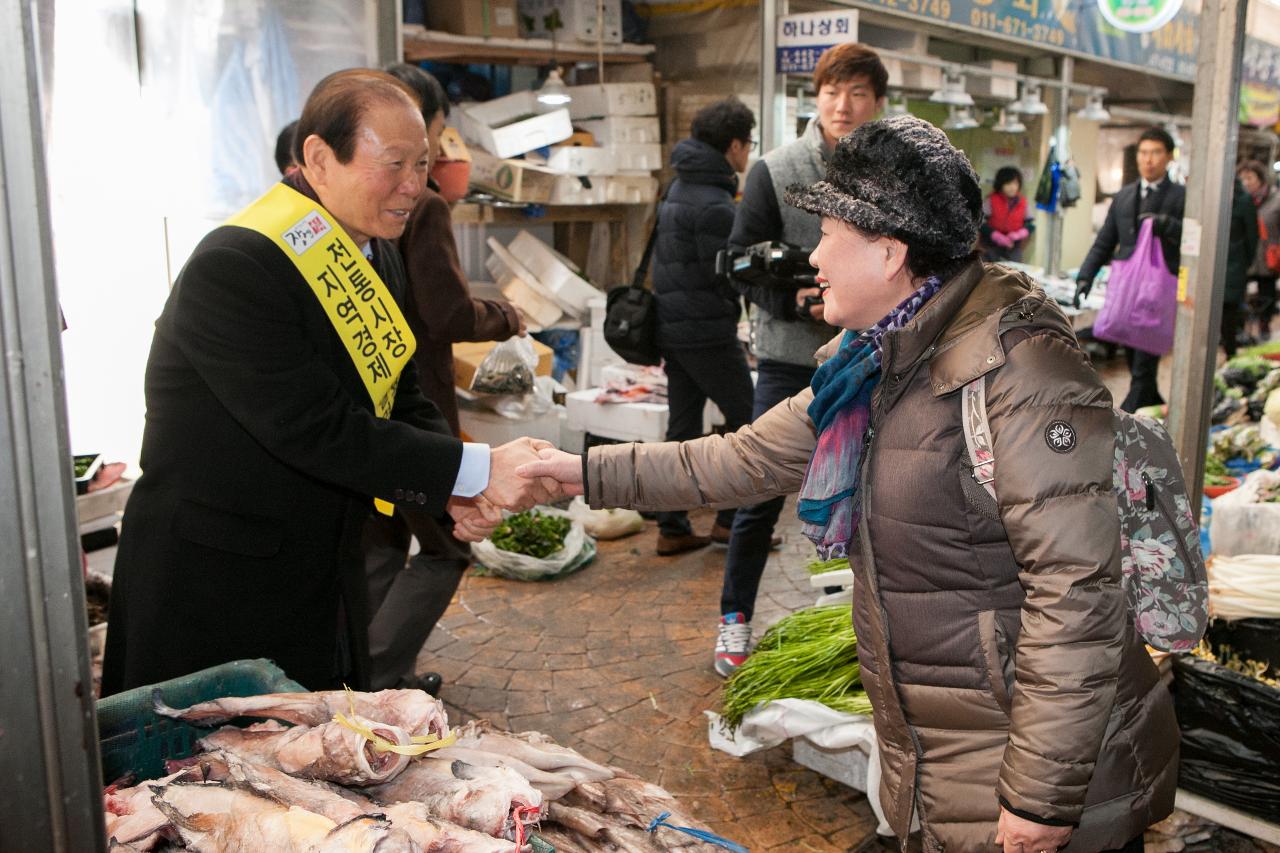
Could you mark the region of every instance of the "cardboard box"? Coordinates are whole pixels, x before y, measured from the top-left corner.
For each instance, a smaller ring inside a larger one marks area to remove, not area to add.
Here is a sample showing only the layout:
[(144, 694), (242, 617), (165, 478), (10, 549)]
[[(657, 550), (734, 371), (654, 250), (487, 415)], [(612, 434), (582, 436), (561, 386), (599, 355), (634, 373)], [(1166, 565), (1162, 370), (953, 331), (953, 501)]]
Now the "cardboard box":
[(522, 229), (508, 246), (508, 250), (554, 297), (558, 304), (568, 307), (579, 318), (589, 314), (589, 303), (601, 295), (601, 291), (582, 278), (569, 262), (540, 240)]
[(557, 12), (562, 25), (555, 33), (556, 37), (596, 44), (602, 35), (604, 44), (618, 44), (622, 43), (621, 0), (604, 0), (602, 28), (596, 0), (520, 0), (519, 7), (521, 31), (527, 37), (552, 39), (552, 32), (547, 28), (548, 19)]
[(549, 168), (575, 175), (611, 175), (623, 172), (649, 172), (662, 167), (662, 153), (660, 143), (622, 143), (606, 147), (556, 147), (546, 162)]
[[(459, 388), (469, 389), (476, 372), (484, 358), (498, 343), (490, 341), (488, 342), (459, 342), (452, 345), (454, 364), (455, 383)], [(535, 375), (551, 376), (553, 350), (545, 345), (535, 340), (530, 339), (538, 359)]]
[(470, 152), (457, 129), (453, 127), (445, 127), (440, 136), (440, 146), (439, 159), (446, 160), (471, 162)]
[(426, 0), (426, 21), (429, 29), (464, 35), (503, 38), (519, 38), (517, 0)]
[(472, 157), (472, 167), (470, 179), (472, 186), (508, 200), (532, 203), (549, 203), (553, 188), (560, 173), (525, 161), (497, 158), (483, 151), (474, 151)]
[(561, 108), (543, 112), (534, 92), (526, 91), (480, 103), (467, 103), (458, 107), (458, 125), (465, 137), (497, 157), (508, 158), (557, 143), (570, 137), (573, 132), (569, 111)]
[(572, 99), (568, 106), (573, 120), (599, 118), (609, 116), (655, 116), (657, 105), (655, 88), (652, 83), (607, 83), (582, 86), (567, 87)]
[(604, 118), (575, 122), (576, 126), (592, 134), (598, 145), (605, 146), (627, 143), (660, 143), (660, 125), (657, 116), (609, 116)]

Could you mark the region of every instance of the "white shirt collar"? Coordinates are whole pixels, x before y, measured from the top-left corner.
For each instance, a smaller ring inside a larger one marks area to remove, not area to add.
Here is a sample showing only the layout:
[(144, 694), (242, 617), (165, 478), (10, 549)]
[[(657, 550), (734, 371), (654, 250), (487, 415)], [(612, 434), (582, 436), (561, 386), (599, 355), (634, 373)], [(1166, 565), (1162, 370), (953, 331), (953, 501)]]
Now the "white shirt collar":
[(1167, 175), (1154, 182), (1149, 182), (1145, 179), (1140, 179), (1141, 188), (1144, 192), (1150, 190), (1159, 188), (1167, 178)]

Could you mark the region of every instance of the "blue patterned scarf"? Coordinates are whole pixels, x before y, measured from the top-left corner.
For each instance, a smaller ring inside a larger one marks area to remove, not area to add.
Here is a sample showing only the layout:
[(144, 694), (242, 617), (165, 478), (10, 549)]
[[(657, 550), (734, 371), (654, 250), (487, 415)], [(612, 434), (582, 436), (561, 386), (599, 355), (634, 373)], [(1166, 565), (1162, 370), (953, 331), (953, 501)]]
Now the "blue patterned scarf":
[(822, 560), (847, 556), (849, 544), (858, 525), (861, 511), (858, 491), (861, 458), (869, 422), (872, 394), (881, 377), (881, 341), (888, 331), (904, 327), (943, 284), (937, 277), (932, 277), (875, 325), (857, 334), (847, 330), (835, 355), (817, 369), (811, 384), (815, 396), (807, 411), (819, 435), (799, 494), (798, 515), (804, 523), (804, 533), (816, 546)]

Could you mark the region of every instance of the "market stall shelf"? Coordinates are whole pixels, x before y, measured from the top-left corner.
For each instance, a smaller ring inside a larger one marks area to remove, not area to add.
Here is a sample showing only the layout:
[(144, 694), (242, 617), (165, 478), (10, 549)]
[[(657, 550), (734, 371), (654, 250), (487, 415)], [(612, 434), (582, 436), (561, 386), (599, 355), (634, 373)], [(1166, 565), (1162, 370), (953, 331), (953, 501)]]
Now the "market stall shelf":
[[(567, 45), (562, 40), (554, 45), (550, 39), (518, 38), (486, 38), (478, 36), (468, 36), (429, 30), (422, 26), (406, 24), (403, 28), (404, 60), (411, 62), (429, 60), (470, 64), (499, 64), (544, 65), (554, 60), (561, 63), (590, 62), (597, 61), (596, 49), (581, 45)], [(634, 63), (650, 61), (655, 49), (653, 45), (615, 44), (607, 46), (604, 52), (604, 63)]]
[(1257, 839), (1273, 844), (1280, 844), (1280, 826), (1249, 814), (1212, 801), (1200, 795), (1179, 789), (1176, 795), (1175, 804), (1176, 808), (1207, 819), (1215, 823)]

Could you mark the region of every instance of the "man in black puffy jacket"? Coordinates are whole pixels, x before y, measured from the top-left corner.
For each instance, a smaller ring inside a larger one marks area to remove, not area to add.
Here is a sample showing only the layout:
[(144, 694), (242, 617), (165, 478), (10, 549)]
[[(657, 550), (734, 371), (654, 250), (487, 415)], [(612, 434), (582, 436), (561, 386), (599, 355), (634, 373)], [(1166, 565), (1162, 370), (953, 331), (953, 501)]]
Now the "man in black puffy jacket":
[[(701, 109), (692, 120), (692, 136), (674, 146), (671, 163), (676, 174), (658, 214), (658, 231), (654, 252), (653, 281), (658, 303), (658, 339), (668, 377), (669, 420), (666, 439), (677, 442), (703, 435), (703, 413), (708, 397), (720, 408), (731, 431), (751, 421), (752, 385), (744, 351), (736, 336), (741, 307), (736, 292), (714, 272), (717, 253), (726, 246), (734, 223), (738, 172), (744, 172), (753, 143), (751, 136), (755, 121), (749, 109), (736, 98), (727, 98)], [(658, 555), (676, 554), (708, 545), (711, 537), (694, 535), (685, 512), (666, 512), (659, 515)], [(714, 527), (726, 541), (733, 521), (733, 509), (720, 511)]]

